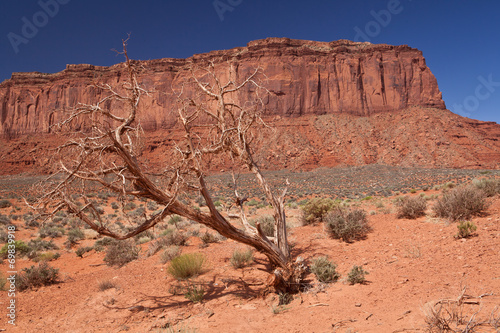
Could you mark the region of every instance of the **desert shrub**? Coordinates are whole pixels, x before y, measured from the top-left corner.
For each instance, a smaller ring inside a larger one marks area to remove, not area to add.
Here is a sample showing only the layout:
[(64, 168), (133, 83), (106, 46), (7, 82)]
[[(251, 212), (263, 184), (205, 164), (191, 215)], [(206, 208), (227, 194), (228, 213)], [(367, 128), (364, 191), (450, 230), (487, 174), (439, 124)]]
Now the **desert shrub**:
[(49, 252), (45, 252), (45, 253), (38, 254), (37, 256), (33, 258), (33, 261), (38, 262), (46, 262), (54, 260), (56, 260), (60, 257), (60, 253)]
[(483, 191), (487, 197), (492, 197), (499, 193), (500, 193), (500, 179), (474, 179), (473, 181), (473, 185), (477, 188)]
[(16, 275), (16, 285), (19, 290), (23, 291), (29, 288), (42, 286), (49, 285), (56, 283), (58, 278), (58, 274), (59, 270), (50, 266), (47, 262), (42, 262), (36, 266), (32, 266), (29, 268), (24, 268), (21, 273)]
[(88, 252), (89, 252), (94, 249), (92, 246), (86, 246), (84, 247), (79, 247), (75, 252), (75, 254), (79, 257), (83, 258), (83, 255)]
[(253, 260), (253, 251), (250, 249), (248, 249), (243, 251), (241, 250), (235, 250), (232, 255), (230, 261), (231, 265), (235, 268), (242, 268), (250, 264)]
[(63, 236), (65, 232), (63, 228), (55, 226), (49, 225), (47, 225), (40, 228), (39, 233), (40, 238), (58, 238)]
[(313, 260), (311, 267), (310, 265), (310, 270), (316, 277), (320, 282), (327, 283), (335, 282), (340, 276), (336, 271), (336, 265), (332, 262), (326, 256), (322, 256), (317, 258)]
[(0, 225), (9, 225), (11, 223), (11, 219), (7, 216), (2, 214), (0, 214)]
[(397, 217), (400, 218), (415, 219), (422, 216), (425, 216), (425, 211), (427, 207), (427, 201), (422, 197), (411, 197), (405, 196), (396, 202), (397, 212)]
[(0, 256), (1, 258), (5, 258), (8, 256), (9, 252), (14, 250), (13, 247), (15, 247), (15, 253), (16, 257), (20, 257), (27, 256), (31, 251), (30, 247), (27, 244), (20, 240), (17, 240), (12, 243), (8, 243), (3, 246), (0, 250)]
[(140, 249), (134, 245), (132, 241), (115, 241), (110, 245), (108, 246), (104, 260), (108, 266), (116, 266), (121, 267), (132, 261), (137, 259), (139, 255)]
[(106, 280), (99, 282), (98, 287), (99, 291), (103, 291), (114, 288), (118, 288), (117, 287), (116, 283), (110, 280)]
[(458, 232), (456, 236), (454, 237), (459, 238), (467, 238), (473, 235), (473, 234), (477, 229), (476, 225), (471, 221), (460, 221), (458, 225), (457, 226)]
[(40, 251), (53, 250), (57, 250), (58, 246), (52, 241), (54, 240), (47, 241), (43, 239), (39, 238), (31, 240), (27, 244), (31, 251), (39, 252)]
[(112, 238), (108, 237), (104, 237), (101, 239), (97, 240), (94, 244), (94, 249), (97, 253), (98, 252), (104, 251), (105, 247), (106, 247), (114, 243), (116, 241)]
[(0, 208), (7, 208), (12, 206), (11, 202), (9, 200), (5, 199), (1, 199), (0, 202)]
[(208, 232), (203, 233), (199, 238), (202, 240), (203, 244), (216, 243), (218, 243), (221, 239), (221, 237), (217, 234), (211, 233), (207, 231)]
[(366, 275), (370, 274), (368, 272), (364, 270), (362, 266), (357, 266), (355, 265), (348, 274), (347, 279), (348, 282), (352, 285), (356, 284), (357, 283), (362, 284), (366, 282), (365, 275)]
[(448, 192), (443, 194), (443, 196), (438, 199), (433, 207), (433, 211), (438, 217), (447, 218), (453, 221), (464, 219), (469, 219), (473, 216), (482, 214), (487, 209), (488, 205), (485, 193), (473, 185), (468, 185), (455, 188)]
[(115, 210), (119, 209), (119, 204), (116, 202), (112, 202), (111, 204), (111, 208)]
[(193, 284), (189, 284), (191, 285), (188, 285), (186, 291), (184, 295), (186, 299), (187, 299), (194, 303), (198, 303), (202, 301), (205, 295), (205, 291), (203, 287), (204, 286), (198, 286)]
[(169, 220), (168, 223), (170, 225), (176, 225), (177, 227), (177, 223), (178, 223), (182, 221), (182, 217), (178, 215), (172, 215)]
[(77, 244), (78, 241), (84, 239), (85, 237), (85, 235), (82, 230), (81, 230), (77, 228), (74, 228), (69, 230), (67, 236), (67, 240), (66, 244), (69, 248), (70, 247), (73, 245)]
[(146, 205), (147, 209), (150, 211), (154, 211), (158, 209), (158, 204), (154, 201), (148, 201)]
[(4, 291), (8, 288), (6, 288), (7, 280), (0, 271), (0, 291)]
[(339, 204), (331, 199), (327, 198), (315, 198), (308, 201), (306, 205), (302, 209), (302, 221), (303, 225), (306, 225), (318, 222), (322, 222), (328, 212), (335, 208)]
[(248, 221), (252, 226), (256, 226), (257, 223), (259, 223), (261, 229), (264, 234), (265, 235), (270, 237), (274, 236), (275, 225), (273, 224), (275, 223), (274, 218), (270, 215), (265, 215), (253, 220)]
[(173, 277), (179, 280), (188, 279), (192, 277), (197, 276), (202, 273), (203, 269), (203, 265), (205, 261), (205, 257), (200, 253), (187, 253), (189, 254), (184, 254), (172, 259), (168, 271)]
[(348, 209), (340, 207), (330, 212), (329, 212), (325, 218), (325, 227), (326, 231), (332, 238), (341, 239), (346, 242), (351, 242), (358, 239), (362, 239), (371, 229), (368, 224), (365, 210), (357, 209)]
[(187, 237), (185, 234), (178, 231), (174, 229), (166, 229), (162, 234), (161, 241), (165, 246), (176, 245), (181, 246), (185, 245), (187, 241)]
[(137, 205), (133, 202), (126, 202), (128, 203), (124, 204), (123, 209), (126, 210), (133, 210), (137, 208)]
[(163, 265), (164, 264), (178, 256), (180, 256), (179, 255), (181, 251), (179, 246), (171, 245), (173, 246), (168, 246), (162, 253), (160, 257), (160, 261)]

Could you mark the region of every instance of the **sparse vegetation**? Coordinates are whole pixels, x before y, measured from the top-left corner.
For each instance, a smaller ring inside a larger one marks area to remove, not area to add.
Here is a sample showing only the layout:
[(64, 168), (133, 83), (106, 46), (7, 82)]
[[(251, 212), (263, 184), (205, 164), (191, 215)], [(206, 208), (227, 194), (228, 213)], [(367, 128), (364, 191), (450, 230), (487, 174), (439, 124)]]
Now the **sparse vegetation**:
[(172, 259), (168, 271), (173, 277), (179, 280), (189, 279), (189, 278), (197, 276), (201, 274), (203, 270), (203, 266), (205, 261), (205, 257), (200, 253), (187, 253), (189, 254), (184, 254)]
[(302, 221), (303, 225), (306, 225), (319, 222), (323, 222), (324, 219), (327, 213), (333, 209), (339, 204), (331, 199), (327, 198), (314, 198), (309, 201), (302, 209)]
[(471, 221), (460, 221), (457, 226), (458, 232), (455, 237), (458, 238), (467, 238), (472, 236), (477, 229), (477, 226)]
[(126, 240), (124, 241), (115, 241), (110, 245), (108, 246), (104, 260), (108, 266), (116, 266), (121, 267), (132, 261), (137, 259), (139, 255), (140, 249), (134, 245), (131, 241)]
[(118, 288), (117, 287), (116, 283), (110, 280), (104, 280), (100, 282), (99, 281), (98, 287), (99, 291), (103, 291), (114, 288)]
[(184, 295), (186, 299), (187, 299), (194, 303), (198, 303), (202, 301), (205, 295), (205, 289), (200, 284), (199, 286), (195, 284), (189, 284), (186, 289), (186, 291)]
[(419, 196), (417, 197), (413, 197), (405, 196), (396, 201), (397, 213), (397, 217), (400, 218), (415, 219), (422, 216), (425, 216), (425, 212), (427, 207), (427, 202), (424, 198)]
[(360, 209), (349, 209), (339, 207), (327, 214), (325, 221), (325, 228), (330, 237), (337, 239), (341, 239), (346, 242), (352, 242), (352, 241), (364, 238), (371, 228), (369, 227), (365, 211)]
[(369, 274), (368, 272), (364, 270), (362, 266), (355, 266), (357, 265), (353, 266), (350, 272), (348, 273), (347, 280), (351, 285), (358, 284), (362, 284), (366, 282), (366, 280), (365, 276)]
[(272, 216), (268, 215), (264, 215), (254, 220), (250, 220), (249, 222), (252, 226), (256, 226), (257, 223), (259, 223), (261, 229), (265, 236), (270, 236), (270, 237), (274, 236), (274, 227), (275, 229), (274, 223), (274, 219)]
[(253, 262), (253, 252), (250, 248), (246, 250), (235, 250), (232, 255), (230, 261), (231, 265), (235, 268), (242, 268), (248, 265)]
[(483, 191), (487, 197), (492, 197), (500, 193), (500, 179), (486, 179), (482, 178), (484, 179), (474, 179), (473, 181), (473, 185), (477, 188)]
[(169, 246), (162, 252), (162, 253), (160, 257), (160, 261), (163, 265), (164, 264), (171, 260), (179, 255), (181, 251), (179, 246), (173, 245)]
[(32, 266), (29, 268), (24, 268), (21, 273), (16, 275), (16, 285), (19, 290), (23, 291), (30, 288), (44, 286), (53, 284), (57, 282), (59, 270), (50, 266), (47, 262), (42, 262), (36, 266)]
[(453, 221), (470, 219), (473, 216), (481, 215), (487, 209), (488, 205), (484, 191), (479, 189), (473, 185), (466, 185), (464, 186), (457, 187), (446, 193), (444, 193), (442, 197), (438, 198), (433, 208), (433, 210), (438, 217), (446, 218)]
[(336, 271), (336, 265), (332, 262), (326, 256), (322, 256), (313, 260), (312, 264), (310, 268), (311, 271), (316, 277), (320, 282), (327, 283), (335, 282), (340, 276)]
[(92, 251), (94, 248), (91, 246), (86, 246), (84, 247), (79, 247), (75, 252), (75, 254), (79, 257), (83, 258), (83, 255), (88, 252)]

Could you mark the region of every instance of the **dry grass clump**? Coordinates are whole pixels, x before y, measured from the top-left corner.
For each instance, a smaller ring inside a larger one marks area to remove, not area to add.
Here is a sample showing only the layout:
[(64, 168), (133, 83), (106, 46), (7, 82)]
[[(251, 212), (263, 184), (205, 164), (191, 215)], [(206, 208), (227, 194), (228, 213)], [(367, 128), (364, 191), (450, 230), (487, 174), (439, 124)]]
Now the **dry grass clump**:
[(103, 291), (114, 288), (117, 288), (117, 284), (114, 282), (110, 280), (106, 280), (99, 282), (99, 283), (98, 287), (99, 291)]
[(367, 216), (365, 211), (360, 209), (350, 209), (337, 207), (338, 208), (328, 213), (325, 218), (325, 228), (330, 237), (338, 239), (341, 239), (346, 242), (352, 242), (352, 241), (364, 238), (371, 229), (368, 224)]
[(396, 201), (397, 213), (397, 217), (400, 218), (415, 219), (422, 216), (425, 216), (425, 211), (427, 207), (427, 202), (424, 198), (419, 196), (417, 197), (413, 197), (405, 196)]
[(355, 265), (348, 274), (347, 279), (347, 280), (351, 285), (358, 284), (362, 284), (366, 282), (366, 280), (365, 276), (369, 274), (368, 272), (364, 270), (362, 266), (357, 266)]
[(179, 255), (181, 251), (180, 247), (176, 245), (173, 245), (169, 246), (164, 250), (160, 256), (160, 261), (163, 265)]
[(183, 280), (200, 275), (203, 270), (203, 266), (205, 262), (205, 257), (200, 253), (187, 253), (189, 254), (184, 254), (172, 259), (171, 263), (167, 271), (175, 278), (179, 280)]
[(461, 186), (443, 194), (443, 196), (438, 199), (433, 207), (434, 213), (439, 217), (446, 218), (453, 221), (470, 219), (471, 217), (483, 214), (488, 206), (485, 192), (475, 186), (470, 184), (470, 185)]
[(235, 268), (242, 268), (248, 265), (253, 262), (253, 252), (250, 248), (246, 250), (236, 250), (234, 251), (230, 260), (231, 265)]

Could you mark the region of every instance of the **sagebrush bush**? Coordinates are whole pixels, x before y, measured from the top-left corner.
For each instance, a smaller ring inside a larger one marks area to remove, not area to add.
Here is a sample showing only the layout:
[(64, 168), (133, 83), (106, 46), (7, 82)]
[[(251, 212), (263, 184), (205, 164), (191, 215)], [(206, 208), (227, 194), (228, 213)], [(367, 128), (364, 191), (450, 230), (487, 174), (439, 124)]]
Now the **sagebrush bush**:
[(46, 262), (54, 260), (56, 260), (60, 257), (60, 253), (49, 252), (45, 252), (45, 253), (38, 254), (37, 256), (33, 258), (33, 261), (36, 262)]
[(476, 225), (471, 221), (460, 221), (458, 225), (457, 226), (458, 232), (456, 236), (454, 237), (459, 238), (467, 238), (473, 235), (473, 234), (477, 229)]
[(47, 262), (42, 262), (36, 266), (32, 266), (29, 268), (24, 268), (21, 273), (16, 275), (16, 287), (21, 291), (34, 287), (38, 287), (53, 284), (57, 282), (59, 270), (50, 266)]
[(104, 260), (108, 266), (116, 266), (120, 267), (125, 265), (130, 262), (137, 259), (139, 255), (140, 248), (136, 247), (132, 241), (127, 240), (125, 241), (115, 241), (110, 245), (108, 246)]
[(79, 247), (75, 252), (75, 254), (79, 257), (83, 258), (83, 255), (88, 252), (89, 252), (95, 248), (91, 246), (86, 246), (84, 247)]
[(336, 271), (336, 265), (332, 262), (326, 256), (322, 256), (314, 259), (311, 266), (310, 265), (310, 270), (316, 277), (320, 282), (327, 283), (335, 282), (340, 276)]
[(63, 228), (51, 225), (47, 225), (40, 228), (39, 233), (39, 237), (42, 238), (58, 238), (63, 236), (65, 232)]
[(415, 219), (422, 216), (425, 216), (425, 212), (427, 207), (427, 202), (424, 198), (419, 196), (417, 197), (413, 197), (405, 196), (400, 199), (396, 202), (397, 212), (397, 217), (400, 218)]
[(260, 227), (265, 236), (273, 237), (274, 236), (275, 224), (274, 218), (270, 215), (264, 215), (254, 220), (250, 220), (249, 222), (252, 226), (256, 226), (257, 223), (259, 223)]
[(306, 205), (302, 209), (302, 221), (303, 225), (306, 225), (314, 223), (323, 221), (327, 213), (337, 207), (338, 203), (333, 200), (329, 198), (314, 198), (309, 200)]
[(206, 231), (206, 232), (202, 234), (199, 238), (202, 240), (203, 244), (218, 243), (221, 239), (221, 237), (217, 234)]
[(175, 245), (181, 246), (186, 245), (187, 240), (187, 236), (185, 234), (178, 231), (174, 229), (166, 229), (161, 235), (163, 236), (157, 240), (166, 246)]
[(366, 275), (370, 274), (368, 272), (364, 270), (362, 266), (357, 266), (355, 265), (348, 274), (347, 279), (348, 282), (352, 285), (357, 284), (355, 283), (362, 284), (366, 282), (365, 274)]
[(253, 252), (250, 248), (246, 250), (235, 250), (232, 255), (230, 261), (231, 265), (235, 268), (242, 268), (250, 264), (253, 260)]
[(473, 185), (467, 185), (463, 186), (457, 187), (446, 193), (444, 193), (442, 197), (438, 198), (433, 207), (433, 212), (439, 217), (446, 218), (453, 221), (470, 219), (473, 216), (481, 215), (487, 209), (488, 205), (485, 192)]
[(341, 239), (346, 242), (352, 242), (352, 241), (364, 238), (371, 229), (369, 226), (365, 211), (360, 209), (349, 209), (339, 207), (328, 213), (325, 218), (325, 229), (329, 236), (336, 239)]
[(179, 255), (181, 251), (180, 247), (175, 245), (170, 245), (172, 246), (168, 246), (162, 253), (160, 257), (160, 261), (163, 265), (164, 264), (176, 257), (179, 256)]
[(484, 192), (487, 197), (492, 197), (500, 193), (500, 179), (474, 179), (473, 181), (473, 185)]
[(168, 272), (175, 278), (179, 280), (189, 279), (189, 278), (197, 276), (201, 274), (203, 270), (203, 266), (205, 261), (205, 257), (200, 253), (187, 253), (189, 254), (184, 254), (177, 257), (172, 260), (168, 268)]

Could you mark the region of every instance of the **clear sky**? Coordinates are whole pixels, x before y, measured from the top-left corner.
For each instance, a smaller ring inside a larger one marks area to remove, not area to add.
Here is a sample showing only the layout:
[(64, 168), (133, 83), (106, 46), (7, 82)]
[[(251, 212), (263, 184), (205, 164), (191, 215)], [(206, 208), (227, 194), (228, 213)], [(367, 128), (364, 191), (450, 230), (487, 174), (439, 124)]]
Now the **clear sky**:
[(111, 65), (123, 60), (110, 49), (120, 49), (122, 39), (130, 32), (129, 54), (132, 58), (144, 60), (167, 57), (184, 58), (198, 53), (241, 46), (252, 40), (270, 37), (284, 37), (322, 41), (345, 39), (397, 45), (405, 44), (422, 50), (428, 66), (437, 78), (447, 109), (471, 118), (500, 123), (500, 1), (494, 0), (343, 0), (306, 1), (284, 0), (188, 0), (181, 1), (155, 0), (132, 1), (127, 0), (2, 0), (0, 4), (0, 81), (10, 78), (12, 72), (26, 71), (55, 72), (63, 70), (67, 64), (87, 63), (97, 65)]

